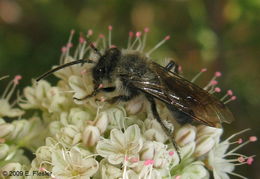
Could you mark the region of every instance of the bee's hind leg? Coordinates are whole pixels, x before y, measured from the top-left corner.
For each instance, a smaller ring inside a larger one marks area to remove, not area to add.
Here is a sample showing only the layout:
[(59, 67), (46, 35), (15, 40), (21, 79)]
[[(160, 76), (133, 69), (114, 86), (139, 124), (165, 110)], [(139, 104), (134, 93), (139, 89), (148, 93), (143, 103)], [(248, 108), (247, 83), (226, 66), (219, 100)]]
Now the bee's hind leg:
[(151, 97), (147, 95), (146, 96), (146, 97), (150, 103), (152, 112), (154, 117), (160, 124), (167, 135), (170, 139), (173, 145), (177, 152), (177, 154), (179, 158), (179, 164), (181, 161), (181, 157), (178, 145), (176, 143), (174, 138), (172, 134), (169, 130), (165, 125), (160, 117), (158, 112), (156, 106), (155, 100)]

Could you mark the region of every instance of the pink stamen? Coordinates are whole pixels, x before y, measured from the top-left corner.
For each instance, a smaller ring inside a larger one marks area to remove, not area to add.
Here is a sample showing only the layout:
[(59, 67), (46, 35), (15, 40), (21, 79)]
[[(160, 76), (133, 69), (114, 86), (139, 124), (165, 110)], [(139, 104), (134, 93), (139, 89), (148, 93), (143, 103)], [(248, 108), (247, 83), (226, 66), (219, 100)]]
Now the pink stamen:
[(72, 36), (75, 32), (75, 31), (73, 28), (70, 32)]
[(19, 82), (22, 78), (22, 76), (20, 75), (16, 75), (13, 81), (15, 85), (19, 84)]
[(64, 53), (68, 52), (67, 51), (67, 46), (66, 48), (65, 46), (61, 48), (61, 52)]
[(256, 136), (253, 136), (249, 137), (249, 140), (252, 142), (256, 142), (257, 141), (257, 137)]
[(203, 68), (202, 70), (201, 68), (201, 72), (206, 72), (207, 70), (207, 68)]
[(239, 138), (237, 142), (239, 144), (243, 143), (243, 139), (241, 138)]
[(99, 34), (99, 38), (104, 38), (104, 35), (103, 34)]
[(175, 179), (180, 179), (182, 177), (180, 176), (176, 176)]
[(85, 42), (85, 38), (81, 36), (79, 38), (79, 43), (81, 43), (81, 44)]
[(163, 39), (165, 40), (169, 40), (170, 39), (170, 35), (168, 35)]
[(110, 48), (116, 48), (116, 46), (115, 45), (111, 45)]
[(233, 99), (233, 101), (237, 99), (237, 97), (236, 96), (232, 96), (231, 99), (232, 101)]
[(131, 30), (129, 33), (129, 37), (133, 37), (134, 35), (134, 34)]
[(218, 84), (218, 81), (214, 80), (213, 79), (210, 83), (212, 86), (213, 84), (213, 86)]
[(233, 91), (232, 90), (228, 90), (227, 93), (230, 97), (231, 96), (233, 95)]
[(147, 27), (145, 29), (144, 27), (144, 32), (147, 33), (151, 30)]
[(125, 156), (125, 161), (128, 161), (129, 159), (129, 157), (127, 156)]
[(109, 25), (108, 28), (110, 31), (113, 29), (112, 25)]
[(215, 71), (215, 77), (219, 77), (222, 76), (222, 73), (217, 71), (216, 73)]
[(72, 43), (68, 43), (67, 46), (67, 48), (69, 48), (73, 47), (73, 44)]
[(91, 29), (89, 29), (87, 33), (88, 37), (89, 36), (93, 35), (93, 30)]
[(173, 150), (172, 152), (171, 150), (169, 153), (170, 156), (173, 156), (174, 154)]
[(101, 83), (98, 87), (98, 89), (100, 89), (104, 87), (103, 83), (102, 85)]
[(217, 87), (213, 90), (216, 90), (214, 91), (218, 93), (221, 92), (221, 89), (218, 87)]
[(245, 158), (241, 156), (240, 157), (239, 156), (237, 160), (241, 163), (245, 161)]
[(132, 157), (131, 162), (135, 163), (139, 161), (139, 159), (137, 158), (133, 158)]
[(247, 164), (249, 165), (253, 165), (252, 164), (254, 160), (253, 157), (249, 157), (247, 160)]
[(152, 165), (154, 164), (154, 160), (151, 160), (149, 159), (145, 161), (144, 164), (145, 166)]
[(136, 37), (140, 37), (142, 33), (140, 32), (136, 32)]
[(94, 42), (92, 42), (92, 44), (95, 48), (96, 47), (96, 43)]

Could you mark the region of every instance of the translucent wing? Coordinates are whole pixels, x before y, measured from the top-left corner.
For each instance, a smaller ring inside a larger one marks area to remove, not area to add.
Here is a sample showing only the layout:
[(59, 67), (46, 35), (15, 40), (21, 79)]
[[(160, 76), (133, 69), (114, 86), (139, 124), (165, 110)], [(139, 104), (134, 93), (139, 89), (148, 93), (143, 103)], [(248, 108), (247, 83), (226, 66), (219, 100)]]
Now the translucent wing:
[(177, 109), (185, 114), (189, 116), (194, 120), (209, 126), (214, 127), (220, 127), (222, 122), (231, 123), (234, 119), (232, 114), (226, 106), (222, 102), (212, 95), (195, 84), (190, 82), (174, 73), (168, 71), (163, 67), (155, 63), (151, 63), (150, 69), (157, 74), (157, 79), (146, 78), (142, 78), (139, 76), (131, 73), (129, 77), (124, 76), (132, 85), (145, 93), (154, 97)]

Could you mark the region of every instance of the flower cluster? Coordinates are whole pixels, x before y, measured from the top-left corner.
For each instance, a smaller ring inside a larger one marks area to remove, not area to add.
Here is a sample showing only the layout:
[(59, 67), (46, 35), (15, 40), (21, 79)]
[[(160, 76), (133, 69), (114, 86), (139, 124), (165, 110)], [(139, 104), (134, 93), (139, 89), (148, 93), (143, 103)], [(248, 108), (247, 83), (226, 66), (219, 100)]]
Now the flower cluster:
[[(107, 95), (103, 93), (87, 100), (77, 100), (91, 93), (93, 89), (91, 71), (93, 64), (79, 64), (62, 69), (54, 73), (59, 79), (57, 84), (53, 86), (48, 82), (44, 80), (37, 82), (33, 81), (33, 85), (26, 87), (13, 103), (9, 102), (22, 76), (17, 76), (10, 82), (0, 99), (0, 175), (4, 178), (20, 178), (33, 179), (39, 178), (39, 174), (44, 174), (41, 178), (66, 179), (78, 178), (109, 179), (159, 179), (163, 178), (182, 179), (206, 179), (213, 175), (215, 179), (227, 179), (232, 175), (244, 177), (234, 172), (235, 166), (243, 164), (251, 165), (255, 156), (246, 156), (235, 151), (249, 143), (258, 140), (254, 135), (244, 142), (242, 138), (233, 139), (244, 131), (240, 132), (223, 141), (220, 138), (223, 132), (222, 128), (214, 128), (202, 125), (195, 126), (190, 124), (186, 124), (182, 126), (170, 123), (166, 120), (165, 123), (173, 133), (181, 156), (181, 161), (175, 149), (159, 123), (154, 119), (149, 106), (144, 97), (140, 96), (127, 103), (113, 104), (106, 103)], [(88, 39), (95, 34), (90, 30), (85, 34), (81, 33), (76, 48), (72, 43), (75, 32), (71, 31), (68, 43), (61, 50), (60, 64), (66, 63), (85, 58), (95, 61), (99, 60), (98, 56), (89, 46)], [(121, 52), (125, 54), (135, 51), (142, 53), (149, 58), (153, 52), (171, 37), (167, 36), (150, 50), (145, 51), (147, 35), (150, 29), (145, 28), (143, 32), (130, 32), (127, 45)], [(93, 44), (102, 53), (107, 49), (115, 46), (112, 42), (112, 26), (108, 26), (108, 37), (100, 33)], [(222, 90), (218, 86), (217, 78), (221, 76), (221, 72), (216, 72), (211, 80), (204, 88), (211, 93), (218, 93)], [(5, 175), (4, 171), (29, 171), (28, 176), (19, 176), (14, 177)], [(221, 99), (225, 104), (236, 99), (232, 91), (228, 91)], [(167, 119), (171, 117), (166, 107), (161, 104), (158, 108), (162, 118)], [(36, 155), (31, 162), (24, 152), (24, 147)], [(207, 69), (203, 69), (190, 81), (194, 82)], [(70, 53), (74, 47), (74, 54)], [(238, 145), (231, 149), (231, 145)]]

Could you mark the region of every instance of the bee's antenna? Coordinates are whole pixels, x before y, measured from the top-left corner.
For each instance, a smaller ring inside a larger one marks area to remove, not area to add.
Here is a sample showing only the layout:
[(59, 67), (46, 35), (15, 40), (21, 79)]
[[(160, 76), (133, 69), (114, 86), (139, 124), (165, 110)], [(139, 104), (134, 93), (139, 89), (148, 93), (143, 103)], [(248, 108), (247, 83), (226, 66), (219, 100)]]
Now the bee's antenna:
[(94, 63), (94, 61), (86, 59), (79, 59), (81, 60), (77, 60), (67, 63), (66, 63), (55, 68), (50, 70), (51, 71), (48, 71), (40, 76), (36, 79), (37, 82), (51, 74), (59, 70), (67, 67), (70, 66), (77, 64), (78, 64), (82, 63), (80, 64), (89, 63)]
[(101, 57), (102, 55), (100, 52), (91, 41), (87, 36), (86, 39), (86, 40), (89, 45), (95, 52), (97, 54)]

